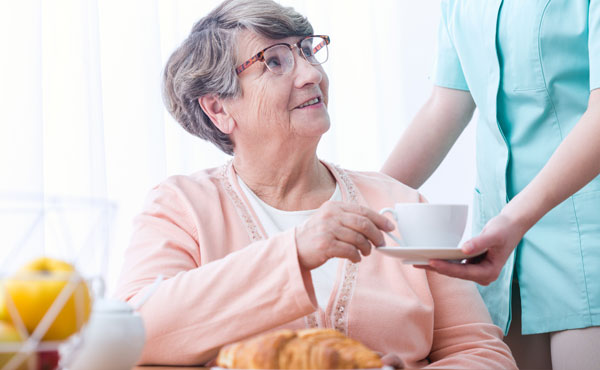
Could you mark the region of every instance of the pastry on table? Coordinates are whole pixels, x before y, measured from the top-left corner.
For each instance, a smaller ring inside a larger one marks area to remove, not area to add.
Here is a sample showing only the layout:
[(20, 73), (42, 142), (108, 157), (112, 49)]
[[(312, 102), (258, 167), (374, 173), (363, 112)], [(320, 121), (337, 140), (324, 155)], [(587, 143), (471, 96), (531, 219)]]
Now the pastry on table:
[(217, 358), (217, 365), (224, 368), (249, 369), (342, 369), (379, 368), (383, 366), (379, 355), (369, 349), (361, 343), (348, 337), (333, 329), (305, 329), (296, 331), (290, 330), (281, 330), (264, 334), (242, 341), (224, 346), (220, 351)]

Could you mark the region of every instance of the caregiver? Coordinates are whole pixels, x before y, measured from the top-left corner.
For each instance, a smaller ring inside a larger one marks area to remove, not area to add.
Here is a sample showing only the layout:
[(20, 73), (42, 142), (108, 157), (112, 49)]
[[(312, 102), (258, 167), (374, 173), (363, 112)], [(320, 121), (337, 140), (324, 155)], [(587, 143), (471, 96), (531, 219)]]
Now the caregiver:
[[(511, 294), (516, 293), (515, 315), (522, 313), (522, 334), (545, 333), (553, 367), (590, 368), (600, 363), (600, 353), (595, 346), (600, 340), (600, 184), (600, 34), (600, 0), (501, 0), (479, 1), (443, 0), (438, 42), (438, 57), (433, 92), (405, 132), (383, 168), (384, 172), (417, 189), (435, 170), (470, 120), (475, 108), (479, 109), (476, 156), (477, 176), (474, 198), (473, 227), (476, 236), (461, 247), (465, 253), (488, 250), (484, 258), (459, 265), (432, 259), (428, 267), (446, 275), (472, 280), (481, 284), (480, 290), (495, 322), (507, 332), (511, 321)], [(527, 347), (512, 345), (514, 352)]]

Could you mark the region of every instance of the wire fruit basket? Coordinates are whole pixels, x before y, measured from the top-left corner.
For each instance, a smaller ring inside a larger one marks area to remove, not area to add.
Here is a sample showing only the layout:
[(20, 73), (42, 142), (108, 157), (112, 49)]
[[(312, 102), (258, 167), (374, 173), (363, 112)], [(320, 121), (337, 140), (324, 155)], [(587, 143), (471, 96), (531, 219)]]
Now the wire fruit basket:
[(2, 261), (0, 265), (0, 370), (50, 370), (66, 368), (82, 344), (85, 325), (90, 316), (93, 296), (100, 297), (104, 289), (94, 282), (102, 280), (106, 273), (107, 253), (110, 239), (109, 226), (114, 216), (114, 205), (102, 199), (88, 199), (37, 197), (4, 197), (0, 195), (0, 227), (1, 243), (12, 247), (0, 250)]
[[(31, 275), (27, 277), (21, 276), (4, 280), (2, 284), (4, 303), (9, 315), (10, 321), (3, 324), (7, 332), (14, 328), (12, 338), (18, 341), (0, 343), (0, 362), (3, 370), (26, 369), (45, 369), (52, 370), (58, 368), (62, 352), (63, 356), (73, 352), (81, 341), (81, 337), (77, 334), (83, 327), (89, 316), (91, 308), (91, 299), (82, 277), (77, 272), (73, 272), (67, 277), (51, 277), (41, 281), (36, 277), (37, 273)], [(48, 283), (58, 286), (63, 286), (56, 293), (54, 299), (50, 301), (34, 290), (40, 287), (44, 288)], [(28, 301), (21, 301), (26, 297)], [(14, 302), (18, 298), (21, 302)], [(41, 314), (41, 318), (35, 317)]]

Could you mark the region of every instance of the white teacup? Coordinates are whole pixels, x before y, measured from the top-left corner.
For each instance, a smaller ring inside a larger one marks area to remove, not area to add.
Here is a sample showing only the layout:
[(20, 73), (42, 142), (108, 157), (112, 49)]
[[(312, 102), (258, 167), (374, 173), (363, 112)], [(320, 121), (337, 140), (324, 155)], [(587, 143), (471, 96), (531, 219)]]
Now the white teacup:
[(463, 204), (440, 204), (418, 203), (396, 203), (393, 208), (384, 208), (378, 213), (383, 214), (387, 212), (391, 213), (396, 223), (397, 229), (400, 237), (391, 233), (387, 233), (399, 246), (418, 247), (457, 248), (465, 229), (468, 211), (468, 206)]

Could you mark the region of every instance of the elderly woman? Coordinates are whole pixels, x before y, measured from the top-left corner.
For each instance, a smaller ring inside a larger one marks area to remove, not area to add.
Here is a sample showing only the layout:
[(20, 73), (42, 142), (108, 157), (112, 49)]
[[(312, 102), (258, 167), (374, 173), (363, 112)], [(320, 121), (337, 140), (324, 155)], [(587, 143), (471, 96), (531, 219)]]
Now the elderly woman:
[(159, 273), (167, 277), (141, 310), (147, 332), (147, 342), (141, 359), (144, 364), (208, 364), (223, 345), (266, 331), (283, 328), (327, 327), (336, 329), (382, 353), (399, 357), (408, 367), (495, 368), (515, 368), (515, 364), (498, 327), (493, 325), (474, 284), (404, 265), (401, 261), (372, 251), (372, 247), (385, 244), (383, 231), (390, 231), (394, 226), (374, 211), (397, 202), (420, 202), (424, 200), (416, 191), (382, 174), (347, 171), (317, 159), (316, 149), (322, 135), (329, 129), (328, 102), (328, 78), (321, 65), (328, 57), (329, 37), (316, 35), (305, 17), (270, 0), (231, 0), (223, 3), (194, 26), (190, 35), (171, 56), (164, 73), (165, 96), (169, 111), (187, 131), (212, 142), (234, 158), (222, 167), (168, 179), (153, 189), (142, 214), (135, 219), (134, 232), (118, 287), (118, 297), (134, 303), (145, 295)]

